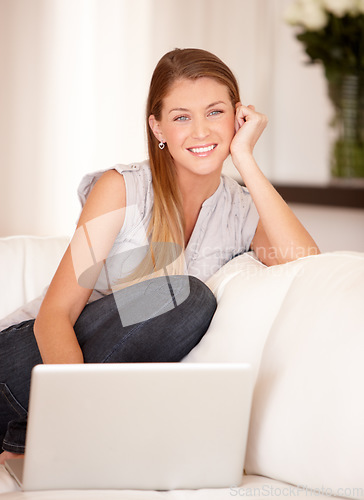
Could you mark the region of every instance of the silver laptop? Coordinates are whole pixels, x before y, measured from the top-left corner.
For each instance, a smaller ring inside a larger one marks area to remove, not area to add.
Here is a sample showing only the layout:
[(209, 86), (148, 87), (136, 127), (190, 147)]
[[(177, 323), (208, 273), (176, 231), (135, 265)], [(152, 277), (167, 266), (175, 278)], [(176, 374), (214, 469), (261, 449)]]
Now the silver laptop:
[(161, 490), (230, 487), (240, 483), (243, 471), (253, 385), (251, 367), (245, 364), (175, 363), (124, 363), (120, 364), (40, 365), (33, 369), (32, 375), (25, 458), (6, 461), (6, 468), (16, 479), (23, 490), (68, 489), (138, 489)]

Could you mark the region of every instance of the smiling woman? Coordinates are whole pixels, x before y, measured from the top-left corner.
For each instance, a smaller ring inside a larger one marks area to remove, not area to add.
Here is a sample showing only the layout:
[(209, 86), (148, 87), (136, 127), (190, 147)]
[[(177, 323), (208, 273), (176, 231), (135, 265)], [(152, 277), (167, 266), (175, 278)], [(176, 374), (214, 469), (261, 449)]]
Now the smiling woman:
[(174, 170), (181, 195), (185, 225), (184, 244), (187, 245), (196, 222), (203, 201), (207, 199), (215, 192), (219, 185), (223, 163), (229, 154), (231, 141), (234, 135), (235, 112), (234, 103), (231, 101), (227, 87), (212, 78), (202, 77), (194, 80), (182, 79), (176, 81), (165, 98), (159, 120), (152, 113), (149, 117), (149, 124), (156, 138), (167, 144), (169, 154), (173, 162)]
[[(196, 167), (196, 162), (190, 164), (193, 154), (188, 148), (201, 148), (215, 145), (206, 141), (204, 129), (210, 121), (221, 120), (218, 112), (223, 111), (223, 120), (230, 119), (230, 129), (222, 131), (224, 134), (231, 133), (230, 142), (234, 133), (234, 107), (240, 100), (238, 84), (234, 74), (219, 58), (207, 51), (196, 49), (177, 49), (164, 55), (158, 63), (152, 76), (147, 103), (147, 115), (148, 148), (155, 198), (152, 219), (152, 236), (157, 241), (167, 241), (171, 238), (183, 245), (187, 243), (197, 219), (202, 202), (216, 189), (221, 172), (222, 162), (228, 155), (230, 144), (221, 145), (215, 162), (215, 172), (211, 178), (202, 178), (187, 172)], [(167, 144), (166, 150), (157, 149), (155, 139)], [(224, 102), (224, 108), (214, 109), (214, 104)], [(191, 180), (186, 187), (183, 181), (185, 176)], [(175, 167), (176, 158), (180, 167), (184, 166), (189, 168), (185, 169)], [(185, 128), (187, 133), (192, 133), (191, 137), (183, 137)], [(204, 167), (202, 163), (199, 170), (200, 176)], [(169, 221), (164, 226), (163, 220)], [(182, 140), (184, 144), (176, 145)]]
[[(0, 383), (4, 384), (22, 411), (17, 418), (8, 403), (0, 406), (0, 441), (7, 455), (0, 456), (0, 464), (8, 454), (23, 453), (31, 368), (38, 363), (128, 362), (143, 361), (180, 361), (200, 340), (207, 330), (216, 308), (216, 299), (204, 282), (235, 256), (253, 248), (260, 259), (268, 265), (287, 261), (319, 251), (312, 239), (259, 169), (253, 156), (253, 150), (267, 123), (267, 118), (252, 106), (241, 105), (236, 79), (227, 66), (213, 54), (199, 49), (176, 49), (162, 57), (153, 74), (147, 104), (147, 119), (149, 161), (118, 166), (85, 176), (80, 185), (79, 194), (83, 207), (76, 231), (49, 287), (36, 318), (2, 330), (0, 337), (0, 352), (5, 353), (6, 362), (0, 365)], [(221, 173), (224, 160), (230, 155), (247, 188)]]
[[(151, 232), (155, 241), (167, 241), (171, 238), (186, 247), (198, 220), (203, 202), (216, 191), (220, 181), (223, 162), (231, 152), (234, 164), (250, 192), (244, 191), (246, 201), (254, 191), (252, 210), (258, 209), (260, 219), (254, 238), (249, 244), (266, 264), (273, 264), (318, 251), (317, 246), (260, 170), (253, 157), (253, 150), (267, 123), (266, 116), (256, 112), (254, 106), (241, 105), (237, 80), (228, 67), (217, 57), (209, 52), (197, 49), (177, 49), (164, 55), (157, 65), (152, 77), (147, 107), (149, 153), (155, 198), (151, 226)], [(167, 147), (162, 150), (156, 147), (155, 139)], [(273, 205), (265, 202), (271, 200)], [(169, 233), (172, 227), (175, 232)]]

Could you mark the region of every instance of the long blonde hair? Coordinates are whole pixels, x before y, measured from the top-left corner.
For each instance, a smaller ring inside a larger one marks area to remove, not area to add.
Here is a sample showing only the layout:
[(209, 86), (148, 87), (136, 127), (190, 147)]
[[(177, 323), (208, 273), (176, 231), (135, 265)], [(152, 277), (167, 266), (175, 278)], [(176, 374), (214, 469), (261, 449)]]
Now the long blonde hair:
[(152, 75), (146, 107), (146, 122), (149, 158), (152, 177), (154, 200), (150, 223), (147, 231), (149, 242), (149, 250), (135, 270), (124, 279), (118, 281), (117, 288), (137, 282), (151, 276), (157, 276), (164, 273), (173, 274), (184, 274), (183, 252), (184, 248), (184, 218), (182, 202), (177, 180), (173, 159), (168, 150), (168, 143), (162, 151), (158, 146), (159, 142), (154, 135), (149, 123), (149, 118), (152, 114), (158, 122), (161, 118), (163, 101), (177, 80), (186, 79), (195, 80), (202, 77), (208, 77), (227, 87), (233, 107), (240, 101), (238, 83), (230, 69), (216, 56), (208, 51), (192, 48), (174, 50), (165, 54), (158, 63)]

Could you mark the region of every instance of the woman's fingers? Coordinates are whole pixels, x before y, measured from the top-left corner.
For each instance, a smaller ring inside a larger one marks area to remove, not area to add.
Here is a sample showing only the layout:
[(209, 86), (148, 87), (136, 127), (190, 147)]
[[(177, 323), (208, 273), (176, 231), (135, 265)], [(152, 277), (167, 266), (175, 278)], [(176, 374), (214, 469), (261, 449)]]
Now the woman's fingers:
[(260, 128), (263, 124), (263, 128), (266, 126), (267, 120), (266, 116), (262, 114), (255, 111), (255, 106), (251, 105), (245, 106), (240, 103), (239, 102), (236, 108), (235, 125), (235, 129), (236, 133), (248, 120), (252, 125), (254, 121)]
[(254, 105), (245, 106), (238, 102), (236, 106), (235, 123), (235, 135), (231, 143), (230, 147), (233, 163), (237, 166), (243, 163), (243, 157), (247, 154), (252, 155), (255, 146), (266, 126), (268, 121), (266, 116), (256, 111)]

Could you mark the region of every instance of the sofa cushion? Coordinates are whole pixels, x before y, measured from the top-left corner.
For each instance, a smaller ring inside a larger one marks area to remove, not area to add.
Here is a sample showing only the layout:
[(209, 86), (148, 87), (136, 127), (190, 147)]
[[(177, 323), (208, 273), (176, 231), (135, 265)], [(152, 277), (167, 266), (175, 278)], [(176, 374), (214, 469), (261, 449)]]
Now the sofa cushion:
[(0, 318), (4, 317), (11, 313), (16, 309), (39, 296), (42, 292), (44, 288), (50, 281), (66, 248), (69, 239), (65, 237), (14, 236), (10, 237), (0, 238), (0, 275), (1, 279), (0, 284), (1, 289)]
[(296, 275), (279, 310), (266, 341), (254, 394), (246, 462), (246, 473), (261, 475), (299, 485), (304, 485), (314, 489), (324, 487), (329, 493), (341, 496), (364, 497), (363, 451), (364, 447), (364, 402), (363, 393), (364, 371), (364, 254), (336, 252), (306, 259), (300, 273)]
[(220, 269), (207, 283), (215, 294), (218, 303), (218, 307), (207, 332), (197, 346), (184, 358), (183, 362), (241, 362), (251, 364), (255, 378), (258, 372), (261, 357), (266, 339), (269, 333), (273, 322), (279, 311), (285, 296), (296, 274), (300, 272), (305, 259), (301, 259), (296, 262), (278, 266), (267, 267), (255, 258), (254, 253), (244, 253), (231, 261)]

